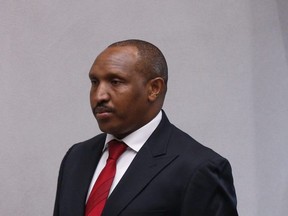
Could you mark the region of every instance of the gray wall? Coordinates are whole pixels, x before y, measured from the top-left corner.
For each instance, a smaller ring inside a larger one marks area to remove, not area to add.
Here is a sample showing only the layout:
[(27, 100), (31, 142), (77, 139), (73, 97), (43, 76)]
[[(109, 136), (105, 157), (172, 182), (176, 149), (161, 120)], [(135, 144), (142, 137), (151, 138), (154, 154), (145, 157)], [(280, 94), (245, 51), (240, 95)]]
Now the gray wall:
[(88, 71), (96, 55), (107, 45), (115, 41), (130, 38), (138, 38), (150, 41), (159, 46), (167, 57), (170, 71), (169, 89), (165, 109), (171, 121), (201, 142), (228, 158), (232, 164), (239, 204), (239, 214), (245, 216), (284, 216), (288, 210), (288, 195), (287, 148), (288, 132), (288, 0), (181, 0), (150, 0), (142, 1), (128, 0), (108, 1), (84, 0), (38, 1), (0, 0), (0, 137), (1, 141), (0, 160), (0, 215), (47, 216), (52, 214), (59, 165), (66, 151), (74, 143), (91, 137), (100, 132), (91, 113), (88, 100), (89, 88)]

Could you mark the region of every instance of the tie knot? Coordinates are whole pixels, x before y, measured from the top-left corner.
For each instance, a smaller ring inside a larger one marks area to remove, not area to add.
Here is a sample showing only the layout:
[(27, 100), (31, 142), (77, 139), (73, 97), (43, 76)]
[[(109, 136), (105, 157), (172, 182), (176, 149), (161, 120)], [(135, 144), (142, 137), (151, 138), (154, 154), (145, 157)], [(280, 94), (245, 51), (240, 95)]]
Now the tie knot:
[(115, 140), (111, 140), (108, 144), (109, 154), (109, 159), (112, 159), (117, 161), (121, 154), (126, 150), (127, 146), (124, 142), (119, 141)]

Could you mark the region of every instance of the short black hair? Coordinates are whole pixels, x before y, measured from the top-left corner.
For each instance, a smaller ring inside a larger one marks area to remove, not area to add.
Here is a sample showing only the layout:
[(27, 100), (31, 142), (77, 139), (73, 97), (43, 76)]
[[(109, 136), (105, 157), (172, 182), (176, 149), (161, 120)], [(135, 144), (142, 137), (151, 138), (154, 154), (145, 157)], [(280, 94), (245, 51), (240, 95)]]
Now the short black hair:
[(151, 79), (156, 78), (154, 77), (159, 77), (163, 78), (164, 81), (167, 86), (168, 78), (168, 68), (166, 60), (163, 54), (159, 48), (149, 42), (137, 39), (128, 39), (130, 40), (119, 41), (112, 44), (108, 46), (108, 48), (112, 47), (127, 46), (134, 46), (138, 49), (138, 53), (140, 58), (138, 61), (140, 67), (139, 68), (144, 75)]

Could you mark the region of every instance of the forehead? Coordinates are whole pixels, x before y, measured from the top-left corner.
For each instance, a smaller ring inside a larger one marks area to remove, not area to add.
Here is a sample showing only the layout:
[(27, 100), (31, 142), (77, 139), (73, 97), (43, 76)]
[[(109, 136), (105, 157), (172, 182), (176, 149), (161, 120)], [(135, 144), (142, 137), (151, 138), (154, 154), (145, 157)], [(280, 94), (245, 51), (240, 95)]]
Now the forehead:
[(130, 46), (125, 46), (123, 47), (110, 47), (106, 48), (103, 52), (98, 55), (92, 66), (92, 68), (104, 68), (108, 69), (119, 68), (126, 70), (124, 69), (129, 69), (134, 68), (136, 63), (137, 63), (138, 57), (138, 51), (136, 47)]

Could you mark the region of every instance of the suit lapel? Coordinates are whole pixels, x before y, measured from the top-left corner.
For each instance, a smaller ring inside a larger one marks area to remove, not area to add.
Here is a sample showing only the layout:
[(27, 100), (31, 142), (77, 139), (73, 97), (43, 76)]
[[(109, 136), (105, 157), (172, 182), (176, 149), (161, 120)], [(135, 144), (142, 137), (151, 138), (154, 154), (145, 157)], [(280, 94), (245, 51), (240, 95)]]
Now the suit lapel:
[(115, 215), (119, 215), (122, 210), (142, 191), (145, 186), (151, 182), (153, 178), (157, 175), (177, 158), (177, 154), (167, 154), (167, 147), (169, 140), (171, 129), (172, 127), (163, 111), (163, 117), (159, 125), (150, 137), (137, 154), (133, 161), (120, 181), (110, 196), (103, 211), (103, 216)]
[(77, 165), (77, 172), (71, 181), (73, 185), (69, 188), (77, 188), (77, 194), (71, 195), (70, 199), (72, 199), (72, 203), (70, 210), (71, 211), (70, 215), (74, 215), (78, 208), (82, 210), (81, 215), (84, 215), (87, 194), (94, 172), (96, 167), (100, 159), (102, 152), (105, 140), (105, 136), (101, 134), (100, 138), (93, 139), (89, 140), (87, 144), (83, 150), (83, 153), (80, 160), (78, 160)]

